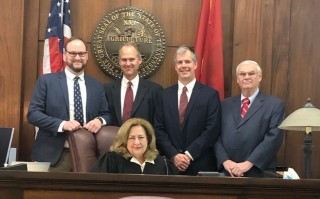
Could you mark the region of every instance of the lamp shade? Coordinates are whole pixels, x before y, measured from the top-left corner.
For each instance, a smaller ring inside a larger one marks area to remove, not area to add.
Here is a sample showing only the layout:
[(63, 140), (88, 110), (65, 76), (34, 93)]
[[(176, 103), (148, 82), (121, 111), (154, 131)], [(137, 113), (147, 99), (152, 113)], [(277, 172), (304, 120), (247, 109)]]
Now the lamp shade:
[(320, 110), (316, 108), (311, 104), (310, 99), (308, 99), (308, 102), (304, 107), (297, 110), (292, 113), (280, 124), (279, 128), (281, 129), (295, 131), (306, 131), (306, 128), (310, 128), (310, 131), (320, 131)]

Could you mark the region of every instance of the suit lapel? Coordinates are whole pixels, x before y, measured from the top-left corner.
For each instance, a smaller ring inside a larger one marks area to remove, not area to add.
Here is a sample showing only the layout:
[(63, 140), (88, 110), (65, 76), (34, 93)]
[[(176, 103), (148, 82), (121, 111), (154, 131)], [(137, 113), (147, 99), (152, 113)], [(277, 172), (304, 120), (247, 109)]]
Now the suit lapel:
[(139, 79), (139, 83), (136, 96), (135, 97), (133, 105), (133, 109), (131, 114), (132, 118), (135, 114), (135, 113), (140, 105), (144, 97), (146, 92), (147, 92), (148, 88), (146, 87), (145, 80), (144, 80), (140, 78)]
[(94, 88), (94, 85), (92, 85), (92, 81), (90, 81), (90, 80), (84, 73), (85, 84), (87, 97), (86, 104), (86, 116), (87, 122), (89, 122), (88, 113), (89, 113), (88, 108), (93, 106), (89, 105), (89, 103), (95, 103), (94, 100), (91, 99), (91, 98), (93, 95), (93, 89), (89, 89), (92, 88)]
[(263, 94), (260, 91), (254, 100), (252, 104), (248, 110), (248, 111), (244, 118), (241, 120), (240, 121), (238, 125), (238, 128), (244, 124), (252, 117), (253, 117), (256, 112), (263, 106), (264, 98)]
[(62, 92), (65, 102), (66, 106), (65, 108), (66, 108), (69, 118), (70, 118), (69, 111), (69, 100), (68, 89), (66, 77), (64, 70), (63, 72), (58, 73), (58, 77)]
[(192, 108), (196, 102), (197, 97), (198, 97), (201, 92), (201, 89), (202, 87), (197, 81), (192, 91), (192, 94), (191, 95), (186, 109), (185, 116), (182, 127), (186, 126), (185, 125), (185, 123), (189, 116), (191, 112)]
[(233, 114), (233, 118), (236, 124), (238, 124), (241, 120), (241, 98), (239, 95), (237, 98), (236, 96), (233, 100), (230, 109), (231, 107), (231, 111)]
[(119, 79), (115, 81), (114, 85), (112, 85), (112, 87), (113, 91), (111, 92), (115, 95), (112, 95), (112, 99), (114, 103), (115, 108), (114, 106), (116, 116), (119, 124), (122, 124), (122, 119), (121, 114), (122, 110), (121, 109), (121, 79)]

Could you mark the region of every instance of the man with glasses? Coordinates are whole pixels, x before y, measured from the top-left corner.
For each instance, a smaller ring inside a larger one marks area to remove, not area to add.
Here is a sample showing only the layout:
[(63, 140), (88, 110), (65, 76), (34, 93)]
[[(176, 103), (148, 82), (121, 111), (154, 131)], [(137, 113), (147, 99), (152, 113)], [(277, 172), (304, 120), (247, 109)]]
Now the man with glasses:
[(103, 85), (97, 80), (84, 74), (84, 69), (87, 63), (88, 57), (87, 47), (82, 39), (74, 37), (66, 41), (63, 57), (66, 64), (64, 71), (56, 73), (46, 74), (40, 77), (37, 82), (31, 100), (27, 116), (30, 123), (40, 128), (39, 129), (32, 151), (31, 158), (33, 161), (46, 162), (51, 162), (50, 171), (71, 171), (72, 167), (70, 154), (67, 149), (68, 145), (66, 141), (68, 133), (79, 129), (84, 128), (93, 134), (98, 132), (101, 126), (111, 122), (108, 110), (108, 104), (104, 94)]
[(276, 165), (275, 161), (277, 152), (282, 144), (283, 131), (277, 128), (284, 118), (285, 110), (283, 101), (272, 96), (263, 94), (258, 88), (262, 79), (262, 71), (259, 65), (255, 61), (247, 60), (240, 63), (236, 69), (236, 74), (237, 82), (241, 90), (241, 95), (225, 99), (221, 104), (222, 108), (222, 125), (221, 136), (216, 144), (215, 149), (219, 169), (227, 175), (234, 177), (263, 177), (264, 171), (269, 170), (275, 170)]

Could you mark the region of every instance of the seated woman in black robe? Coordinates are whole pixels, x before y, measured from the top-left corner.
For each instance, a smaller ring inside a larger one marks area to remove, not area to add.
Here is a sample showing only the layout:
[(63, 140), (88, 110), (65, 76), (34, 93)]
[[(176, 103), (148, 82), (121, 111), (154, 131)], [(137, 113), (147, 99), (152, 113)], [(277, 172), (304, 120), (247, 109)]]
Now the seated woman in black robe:
[(144, 119), (136, 118), (131, 118), (124, 123), (120, 128), (116, 137), (111, 147), (110, 148), (110, 152), (107, 152), (96, 164), (93, 168), (91, 172), (117, 173), (140, 174), (148, 174), (165, 175), (176, 174), (178, 170), (176, 168), (167, 158), (159, 155), (156, 146), (156, 140), (154, 130), (150, 123)]

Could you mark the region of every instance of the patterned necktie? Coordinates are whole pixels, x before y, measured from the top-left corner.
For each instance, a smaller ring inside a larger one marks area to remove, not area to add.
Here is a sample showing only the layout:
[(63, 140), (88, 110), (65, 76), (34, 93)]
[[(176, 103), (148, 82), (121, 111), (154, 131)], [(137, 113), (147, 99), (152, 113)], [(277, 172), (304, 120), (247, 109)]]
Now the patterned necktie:
[(132, 82), (128, 82), (128, 83), (125, 96), (123, 110), (123, 115), (122, 117), (123, 123), (128, 120), (131, 116), (132, 109), (133, 105), (133, 97)]
[(83, 110), (81, 94), (80, 88), (78, 80), (79, 80), (79, 78), (77, 75), (74, 79), (74, 120), (78, 121), (82, 126), (84, 122), (83, 117)]
[(248, 98), (244, 98), (242, 101), (243, 104), (241, 110), (241, 118), (245, 118), (243, 117), (245, 116), (247, 112), (249, 107), (247, 106), (250, 104), (250, 100)]
[(182, 92), (180, 96), (179, 114), (180, 124), (184, 124), (183, 123), (185, 117), (185, 113), (188, 102), (188, 98), (186, 92), (187, 92), (187, 88), (188, 87), (184, 86)]

